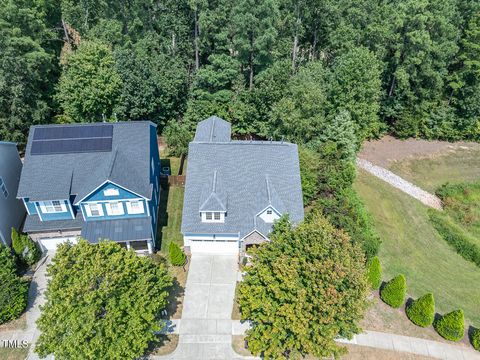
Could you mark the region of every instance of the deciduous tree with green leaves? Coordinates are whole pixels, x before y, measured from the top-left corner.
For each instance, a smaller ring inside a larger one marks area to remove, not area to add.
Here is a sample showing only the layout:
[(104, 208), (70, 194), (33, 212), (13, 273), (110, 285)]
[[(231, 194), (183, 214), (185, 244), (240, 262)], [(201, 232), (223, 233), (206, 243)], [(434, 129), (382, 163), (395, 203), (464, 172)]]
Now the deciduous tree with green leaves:
[(50, 279), (45, 295), (46, 301), (37, 324), (41, 334), (38, 340), (35, 351), (42, 357), (52, 353), (56, 359), (135, 359), (144, 354), (150, 343), (156, 339), (155, 331), (161, 330), (160, 312), (167, 306), (168, 290), (172, 284), (172, 279), (164, 264), (155, 264), (149, 257), (139, 257), (132, 251), (128, 251), (114, 242), (106, 241), (93, 245), (84, 240), (80, 240), (77, 245), (61, 244), (47, 270), (47, 275)]
[(116, 69), (112, 51), (108, 45), (94, 41), (82, 41), (77, 50), (67, 56), (67, 61), (60, 79), (55, 97), (64, 113), (58, 117), (58, 122), (97, 122), (113, 118), (113, 109), (117, 105), (122, 86), (122, 80)]
[(342, 231), (336, 229), (318, 213), (314, 213), (296, 228), (292, 228), (287, 219), (281, 219), (276, 225), (271, 237), (271, 242), (265, 243), (251, 253), (252, 257), (251, 264), (246, 267), (244, 279), (239, 286), (239, 302), (242, 320), (250, 320), (253, 326), (247, 333), (248, 347), (253, 354), (269, 358), (290, 358), (309, 354), (316, 357), (340, 356), (345, 350), (334, 341), (337, 337), (350, 338), (360, 331), (358, 322), (363, 316), (366, 306), (367, 283), (365, 273), (365, 260), (362, 250)]

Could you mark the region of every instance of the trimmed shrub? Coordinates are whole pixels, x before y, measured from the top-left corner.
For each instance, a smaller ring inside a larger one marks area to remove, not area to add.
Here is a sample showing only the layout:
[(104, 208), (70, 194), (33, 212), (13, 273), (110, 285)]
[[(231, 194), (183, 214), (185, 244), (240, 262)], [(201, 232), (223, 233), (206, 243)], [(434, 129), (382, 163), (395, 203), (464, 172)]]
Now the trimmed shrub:
[(397, 308), (401, 306), (405, 302), (406, 288), (406, 280), (404, 275), (400, 274), (388, 282), (381, 288), (380, 292), (380, 296), (383, 301), (392, 307)]
[(381, 283), (381, 265), (379, 260), (377, 256), (374, 256), (367, 264), (367, 279), (372, 289), (377, 289), (380, 287)]
[(18, 318), (27, 306), (28, 283), (17, 276), (16, 271), (15, 261), (9, 248), (0, 245), (0, 324)]
[(440, 336), (448, 340), (454, 341), (458, 341), (462, 339), (464, 335), (464, 314), (462, 309), (456, 310), (446, 314), (436, 321), (434, 323), (434, 327)]
[(406, 309), (406, 313), (408, 318), (415, 324), (422, 327), (427, 327), (433, 324), (435, 313), (435, 304), (433, 294), (429, 293), (424, 295), (418, 299), (413, 301)]
[(177, 266), (182, 266), (184, 265), (186, 261), (186, 257), (184, 253), (177, 244), (172, 242), (169, 246), (169, 251), (170, 261), (172, 265)]
[(41, 254), (40, 250), (37, 245), (28, 235), (19, 233), (15, 228), (12, 228), (12, 235), (11, 233), (12, 241), (12, 247), (17, 258), (23, 263), (30, 266), (37, 262), (40, 258)]
[(476, 329), (473, 329), (470, 335), (470, 340), (473, 347), (478, 351), (480, 351), (480, 329), (474, 328)]

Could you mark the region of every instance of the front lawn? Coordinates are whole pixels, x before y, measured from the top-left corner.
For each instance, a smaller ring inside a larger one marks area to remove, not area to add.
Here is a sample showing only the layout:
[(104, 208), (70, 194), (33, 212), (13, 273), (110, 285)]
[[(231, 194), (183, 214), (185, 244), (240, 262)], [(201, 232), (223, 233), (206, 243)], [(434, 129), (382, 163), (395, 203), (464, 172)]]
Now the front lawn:
[(474, 327), (480, 325), (480, 314), (478, 310), (480, 306), (480, 270), (472, 263), (465, 260), (459, 255), (444, 241), (433, 227), (428, 218), (428, 209), (419, 202), (384, 182), (360, 170), (355, 183), (355, 187), (374, 219), (377, 231), (381, 238), (382, 242), (379, 255), (384, 272), (383, 279), (387, 280), (400, 273), (405, 274), (407, 280), (408, 294), (414, 297), (418, 297), (428, 292), (432, 292), (435, 296), (438, 312), (443, 313), (460, 308), (464, 309), (467, 322), (473, 322)]

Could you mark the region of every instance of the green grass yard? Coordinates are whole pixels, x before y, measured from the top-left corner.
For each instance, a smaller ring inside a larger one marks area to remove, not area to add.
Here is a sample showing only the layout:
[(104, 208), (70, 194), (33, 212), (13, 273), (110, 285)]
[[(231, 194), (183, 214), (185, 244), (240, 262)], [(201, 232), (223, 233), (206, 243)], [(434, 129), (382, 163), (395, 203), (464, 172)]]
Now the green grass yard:
[(158, 237), (161, 242), (161, 251), (166, 254), (168, 254), (168, 247), (171, 241), (175, 242), (181, 246), (183, 246), (183, 237), (180, 231), (182, 218), (183, 201), (184, 193), (184, 188), (180, 186), (169, 186), (167, 190), (162, 189), (161, 195), (159, 215), (159, 227), (158, 231), (160, 232)]
[(414, 158), (407, 160), (394, 162), (390, 167), (393, 172), (430, 192), (435, 192), (438, 187), (448, 182), (450, 183), (477, 182), (480, 178), (480, 149), (475, 148), (473, 149), (459, 149), (446, 154), (421, 158)]
[[(443, 240), (430, 223), (426, 207), (416, 200), (376, 178), (360, 170), (356, 181), (355, 187), (375, 221), (376, 228), (382, 240), (379, 257), (382, 263), (384, 273), (383, 277), (386, 281), (400, 272), (406, 275), (408, 287), (408, 294), (416, 298), (427, 292), (432, 292), (435, 297), (438, 312), (442, 313), (463, 307), (467, 321), (476, 326), (480, 326), (480, 286), (480, 270), (472, 263), (465, 260), (459, 255)], [(437, 169), (437, 173), (431, 173), (432, 178), (444, 174), (441, 183), (446, 181), (448, 173), (447, 169)], [(461, 166), (451, 170), (452, 174), (456, 174), (460, 167), (467, 167), (462, 161)], [(443, 159), (444, 166), (449, 166), (450, 162)], [(423, 176), (426, 180), (428, 176), (426, 171)], [(471, 176), (475, 169), (465, 176)]]

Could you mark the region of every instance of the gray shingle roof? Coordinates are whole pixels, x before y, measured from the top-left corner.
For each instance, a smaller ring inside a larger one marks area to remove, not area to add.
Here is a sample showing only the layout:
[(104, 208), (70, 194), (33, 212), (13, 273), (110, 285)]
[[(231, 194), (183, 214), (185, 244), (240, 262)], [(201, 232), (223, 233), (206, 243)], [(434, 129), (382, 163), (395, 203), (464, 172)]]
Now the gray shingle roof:
[(138, 240), (149, 240), (152, 238), (151, 227), (151, 218), (149, 216), (145, 217), (112, 220), (86, 221), (80, 235), (91, 243), (97, 243), (101, 240), (111, 240), (119, 242)]
[(209, 118), (198, 123), (195, 136), (194, 141), (199, 142), (229, 142), (231, 138), (231, 124), (222, 119), (215, 116)]
[[(256, 229), (266, 236), (271, 229), (272, 224), (264, 222), (257, 214), (270, 205), (282, 213), (288, 213), (293, 223), (303, 220), (304, 214), (297, 145), (284, 142), (256, 141), (227, 141), (194, 141), (190, 143), (182, 223), (182, 233), (211, 234), (240, 234), (241, 238)], [(222, 190), (223, 198), (228, 199), (226, 203), (226, 217), (224, 223), (201, 223), (200, 209), (208, 198), (204, 195), (206, 189), (211, 189), (212, 181), (212, 176), (215, 172)], [(200, 130), (203, 134), (207, 128), (212, 129), (212, 121), (216, 127), (221, 123), (222, 130), (226, 128), (225, 121), (218, 118), (202, 121)], [(203, 135), (194, 137), (203, 139)]]
[[(140, 121), (136, 122), (121, 122), (113, 123), (113, 134), (112, 151), (106, 152), (96, 152), (40, 155), (31, 155), (31, 150), (33, 135), (36, 128), (56, 126), (68, 126), (70, 125), (53, 125), (31, 126), (26, 151), (25, 159), (17, 196), (27, 198), (34, 201), (61, 199), (67, 199), (72, 195), (76, 195), (75, 202), (84, 197), (107, 180), (111, 181), (147, 198), (151, 198), (150, 169), (150, 127), (155, 125), (148, 121)], [(81, 126), (83, 124), (74, 124), (69, 126)], [(97, 124), (87, 124), (91, 126)]]
[(27, 215), (26, 219), (24, 224), (23, 231), (28, 233), (33, 232), (53, 231), (62, 230), (80, 230), (85, 222), (81, 213), (82, 212), (78, 212), (76, 218), (74, 219), (59, 220), (41, 221), (38, 215)]

